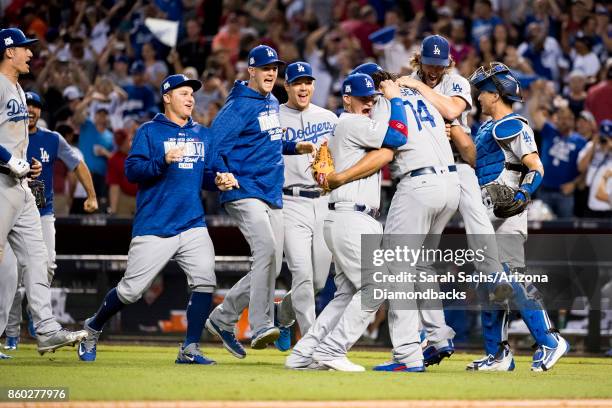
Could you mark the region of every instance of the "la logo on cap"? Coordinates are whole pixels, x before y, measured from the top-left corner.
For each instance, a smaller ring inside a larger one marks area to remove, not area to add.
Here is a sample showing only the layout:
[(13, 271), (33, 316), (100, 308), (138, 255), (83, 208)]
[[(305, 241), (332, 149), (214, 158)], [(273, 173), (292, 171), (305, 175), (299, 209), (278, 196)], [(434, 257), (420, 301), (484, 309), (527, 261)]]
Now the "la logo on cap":
[(267, 55), (270, 57), (274, 57), (274, 53), (272, 49), (268, 48), (267, 51)]
[(169, 88), (170, 86), (169, 82), (165, 82), (163, 86), (164, 90)]
[(255, 61), (254, 57), (251, 57), (249, 61), (249, 64), (252, 65), (256, 62)]
[(300, 64), (298, 64), (298, 72), (304, 72), (305, 70), (305, 68)]
[(369, 88), (373, 88), (373, 86), (372, 82), (368, 79), (366, 77), (365, 81), (366, 87)]
[(345, 93), (351, 93), (351, 87), (350, 85), (346, 85), (345, 88)]
[(433, 53), (437, 55), (440, 55), (441, 51), (440, 50), (436, 44), (434, 44), (434, 49)]
[(8, 37), (4, 39), (5, 46), (9, 46), (13, 44), (14, 43), (11, 37)]

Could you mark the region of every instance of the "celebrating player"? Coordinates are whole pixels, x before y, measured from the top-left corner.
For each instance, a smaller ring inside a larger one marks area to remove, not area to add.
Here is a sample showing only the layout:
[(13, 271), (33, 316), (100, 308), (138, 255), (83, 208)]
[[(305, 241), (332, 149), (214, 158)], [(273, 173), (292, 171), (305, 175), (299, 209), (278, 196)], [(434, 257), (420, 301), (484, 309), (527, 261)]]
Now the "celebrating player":
[[(18, 81), (19, 76), (29, 72), (29, 62), (33, 55), (28, 46), (38, 40), (27, 39), (21, 30), (14, 28), (0, 30), (0, 87), (2, 88), (0, 104), (0, 261), (2, 261), (4, 250), (8, 241), (18, 262), (23, 268), (23, 281), (36, 331), (39, 353), (43, 354), (86, 338), (87, 332), (83, 331), (71, 332), (63, 329), (53, 316), (52, 312), (47, 267), (47, 256), (42, 233), (40, 217), (35, 201), (25, 178), (31, 170), (26, 156), (28, 143), (28, 118), (25, 95)], [(4, 331), (10, 309), (17, 287), (17, 269), (12, 267), (2, 271), (0, 282), (0, 332)], [(4, 354), (0, 353), (0, 358), (6, 358)], [(37, 173), (41, 171), (39, 163)]]
[[(160, 89), (164, 105), (164, 114), (157, 114), (152, 120), (139, 127), (125, 164), (125, 171), (129, 181), (138, 184), (137, 204), (126, 272), (117, 286), (109, 291), (96, 314), (85, 321), (84, 327), (89, 334), (89, 339), (80, 343), (78, 351), (79, 358), (84, 361), (92, 361), (96, 359), (98, 339), (106, 322), (126, 305), (137, 302), (172, 256), (185, 273), (192, 293), (187, 307), (187, 333), (176, 360), (176, 364), (214, 364), (214, 361), (204, 356), (199, 347), (199, 341), (209, 312), (216, 283), (214, 268), (214, 249), (204, 219), (204, 212), (200, 196), (202, 186), (213, 189), (212, 183), (213, 177), (205, 168), (206, 153), (210, 152), (211, 134), (209, 130), (192, 121), (191, 116), (194, 106), (193, 93), (202, 87), (200, 82), (177, 73), (164, 79)], [(231, 174), (217, 174), (214, 183), (221, 190), (232, 189), (236, 184)]]
[[(55, 222), (53, 202), (53, 166), (58, 158), (64, 162), (70, 171), (74, 171), (77, 177), (87, 192), (87, 198), (84, 204), (84, 211), (93, 213), (98, 207), (97, 200), (90, 173), (85, 163), (79, 157), (74, 150), (59, 133), (37, 126), (43, 105), (40, 96), (34, 92), (25, 92), (29, 118), (28, 131), (29, 135), (27, 157), (34, 158), (41, 163), (42, 169), (41, 175), (37, 179), (42, 180), (44, 187), (45, 206), (39, 209), (43, 238), (47, 252), (48, 260), (47, 266), (49, 283), (51, 283), (56, 269), (55, 258)], [(22, 304), (24, 292), (18, 289), (15, 294), (6, 329), (6, 342), (5, 349), (15, 350), (19, 341), (20, 325), (22, 318)], [(8, 246), (5, 258), (0, 265), (0, 270), (8, 263), (16, 267), (17, 263), (11, 250)], [(22, 281), (22, 271), (19, 267), (18, 282)]]
[(251, 344), (252, 349), (262, 349), (279, 338), (281, 332), (274, 325), (274, 298), (275, 282), (282, 265), (284, 227), (282, 209), (282, 193), (284, 166), (281, 154), (300, 154), (313, 153), (316, 148), (311, 141), (284, 141), (279, 118), (279, 103), (271, 93), (278, 74), (278, 65), (285, 63), (278, 59), (276, 51), (271, 47), (260, 45), (249, 51), (248, 62), (249, 82), (237, 81), (230, 92), (226, 103), (218, 114), (211, 127), (215, 140), (215, 168), (233, 173), (238, 180), (239, 188), (221, 194), (220, 201), (230, 216), (236, 220), (251, 249), (253, 260), (250, 272), (232, 287), (225, 297), (223, 303), (214, 309), (206, 323), (207, 329), (222, 340), (226, 349), (237, 358), (246, 358), (246, 351), (234, 336), (234, 327), (244, 309), (249, 307), (249, 322), (253, 334)]
[[(496, 215), (507, 218), (493, 217), (493, 225), (499, 240), (511, 240), (499, 246), (500, 261), (507, 264), (512, 272), (525, 273), (524, 244), (527, 238), (527, 213), (525, 209), (530, 199), (541, 183), (544, 172), (532, 131), (525, 118), (513, 113), (512, 104), (516, 101), (522, 101), (519, 83), (504, 64), (493, 62), (488, 66), (478, 68), (470, 78), (471, 84), (480, 91), (478, 98), (484, 114), (492, 118), (480, 127), (475, 138), (478, 157), (476, 172), (479, 183), (483, 188), (483, 196), (492, 209), (494, 203), (487, 192), (490, 188), (496, 189), (496, 185), (508, 186), (516, 190), (512, 207), (506, 215), (496, 210)], [(533, 285), (513, 282), (509, 291), (512, 302), (518, 309), (537, 345), (531, 368), (532, 372), (550, 370), (569, 349), (569, 344), (552, 325), (545, 309), (535, 293)], [(513, 356), (507, 341), (507, 309), (488, 308), (481, 313), (486, 356), (467, 365), (467, 370), (510, 371), (515, 367)]]
[[(310, 161), (306, 155), (284, 156), (285, 170), (285, 183), (283, 187), (283, 210), (285, 234), (284, 239), (284, 252), (292, 278), (290, 296), (285, 296), (280, 306), (278, 319), (281, 325), (281, 334), (275, 345), (282, 351), (289, 350), (291, 341), (290, 334), (285, 322), (292, 320), (294, 315), (298, 323), (301, 333), (306, 333), (315, 320), (315, 304), (314, 297), (325, 285), (331, 262), (331, 253), (325, 244), (323, 233), (323, 222), (328, 212), (329, 195), (325, 195), (310, 175)], [(295, 62), (287, 66), (285, 73), (285, 89), (288, 95), (288, 103), (280, 105), (280, 123), (285, 132), (285, 140), (290, 142), (309, 141), (320, 146), (323, 141), (330, 138), (338, 120), (336, 114), (310, 103), (316, 86), (310, 65), (305, 62)]]
[[(335, 281), (337, 289), (333, 299), (320, 314), (304, 337), (298, 342), (286, 360), (285, 366), (292, 369), (311, 369), (326, 368), (342, 371), (365, 371), (363, 367), (353, 363), (346, 356), (347, 351), (362, 334), (372, 311), (361, 311), (361, 234), (382, 235), (382, 225), (376, 220), (380, 203), (381, 181), (380, 169), (381, 165), (367, 177), (345, 184), (332, 192), (329, 205), (330, 211), (325, 221), (324, 231), (326, 243), (333, 255), (336, 267)], [(357, 163), (370, 149), (378, 149), (388, 162), (393, 159), (393, 149), (405, 144), (407, 132), (406, 113), (400, 97), (399, 87), (392, 81), (383, 81), (380, 85), (385, 97), (389, 100), (391, 113), (385, 122), (377, 122), (370, 117), (377, 93), (373, 80), (369, 75), (358, 73), (347, 76), (342, 86), (344, 109), (329, 145), (337, 170), (342, 171)]]

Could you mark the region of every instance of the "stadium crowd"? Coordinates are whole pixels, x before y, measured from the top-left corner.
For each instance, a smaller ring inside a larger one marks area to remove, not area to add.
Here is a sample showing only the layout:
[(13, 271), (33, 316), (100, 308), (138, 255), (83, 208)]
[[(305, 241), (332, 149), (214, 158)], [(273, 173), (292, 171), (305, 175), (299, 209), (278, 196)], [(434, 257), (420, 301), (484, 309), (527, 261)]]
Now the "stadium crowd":
[[(59, 132), (79, 151), (91, 171), (102, 210), (107, 209), (109, 214), (132, 215), (136, 189), (124, 176), (123, 164), (136, 128), (160, 110), (159, 86), (164, 77), (174, 72), (200, 79), (204, 85), (195, 95), (194, 119), (207, 126), (212, 123), (235, 79), (245, 79), (247, 53), (255, 44), (266, 44), (276, 48), (283, 61), (305, 60), (311, 64), (317, 81), (313, 103), (338, 112), (341, 108), (340, 87), (343, 79), (353, 67), (368, 60), (378, 62), (386, 71), (410, 74), (412, 58), (423, 37), (433, 32), (449, 39), (456, 70), (466, 78), (480, 65), (498, 60), (509, 66), (521, 82), (525, 101), (516, 108), (534, 125), (546, 174), (539, 197), (557, 217), (612, 217), (610, 202), (597, 195), (599, 185), (612, 176), (612, 127), (599, 126), (604, 119), (612, 119), (612, 28), (610, 21), (611, 3), (588, 0), (441, 0), (435, 1), (335, 0), (139, 0), (135, 2), (107, 0), (51, 0), (44, 2), (17, 0), (4, 2), (2, 27), (16, 26), (40, 40), (33, 49), (32, 72), (21, 80), (24, 89), (38, 92), (44, 99), (43, 118), (48, 128)], [(58, 163), (54, 179), (56, 214), (77, 213), (86, 194), (73, 176)], [(177, 47), (169, 48), (158, 41), (145, 25), (145, 19), (152, 17), (180, 22)], [(477, 105), (469, 116), (473, 133), (484, 120)], [(273, 92), (281, 102), (286, 101), (282, 72)], [(218, 212), (213, 199), (207, 201), (207, 214)]]

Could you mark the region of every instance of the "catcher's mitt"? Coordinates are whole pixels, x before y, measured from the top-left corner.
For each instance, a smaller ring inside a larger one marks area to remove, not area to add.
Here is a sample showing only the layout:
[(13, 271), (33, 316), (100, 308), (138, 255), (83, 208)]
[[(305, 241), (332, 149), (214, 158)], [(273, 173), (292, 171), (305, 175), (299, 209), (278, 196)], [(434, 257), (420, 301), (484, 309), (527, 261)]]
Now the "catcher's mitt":
[(43, 181), (39, 180), (28, 180), (28, 184), (31, 191), (34, 196), (36, 202), (36, 206), (40, 209), (46, 207), (45, 189), (45, 185)]
[(517, 191), (508, 186), (494, 182), (485, 185), (484, 187), (493, 207), (494, 215), (499, 218), (508, 218), (521, 213), (526, 209), (529, 199), (528, 195), (523, 192), (526, 195), (527, 201), (515, 200), (515, 195)]
[(333, 159), (330, 151), (326, 141), (321, 144), (321, 145), (317, 151), (315, 158), (312, 164), (312, 173), (313, 177), (319, 186), (327, 192), (331, 191), (327, 182), (327, 175), (335, 171)]

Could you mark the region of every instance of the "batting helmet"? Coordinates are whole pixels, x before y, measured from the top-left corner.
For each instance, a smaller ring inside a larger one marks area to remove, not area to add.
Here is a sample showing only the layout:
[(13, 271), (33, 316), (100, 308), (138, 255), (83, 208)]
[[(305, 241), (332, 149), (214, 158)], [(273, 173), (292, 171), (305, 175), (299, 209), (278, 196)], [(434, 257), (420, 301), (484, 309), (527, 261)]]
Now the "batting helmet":
[(518, 81), (510, 71), (510, 70), (505, 64), (498, 62), (491, 62), (488, 67), (480, 66), (469, 78), (470, 83), (480, 91), (485, 91), (497, 93), (502, 97), (512, 101), (519, 102), (523, 102), (520, 85)]

